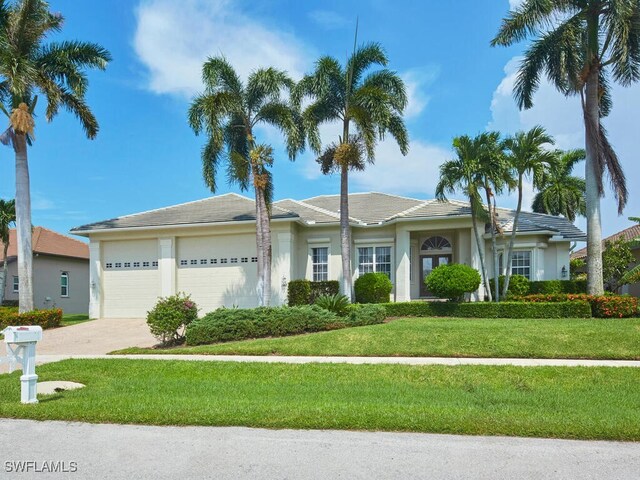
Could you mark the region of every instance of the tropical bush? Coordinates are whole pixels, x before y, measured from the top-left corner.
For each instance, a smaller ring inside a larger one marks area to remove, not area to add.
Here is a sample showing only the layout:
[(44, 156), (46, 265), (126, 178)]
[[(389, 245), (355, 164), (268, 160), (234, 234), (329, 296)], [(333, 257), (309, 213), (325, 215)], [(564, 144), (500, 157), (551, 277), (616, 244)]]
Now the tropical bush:
[(0, 331), (9, 326), (18, 326), (33, 325), (40, 326), (44, 329), (59, 327), (62, 321), (63, 311), (60, 309), (49, 309), (37, 310), (20, 314), (17, 307), (4, 307), (0, 309)]
[(339, 293), (339, 281), (322, 281), (314, 282), (304, 279), (299, 280), (293, 280), (288, 283), (288, 305), (290, 306), (309, 305), (314, 304), (319, 297), (329, 295), (335, 295)]
[(610, 295), (596, 296), (584, 294), (537, 294), (513, 298), (514, 301), (533, 303), (538, 302), (588, 302), (591, 308), (593, 316), (599, 318), (627, 318), (638, 314), (638, 298), (626, 295)]
[(349, 309), (344, 317), (340, 317), (334, 313), (314, 305), (312, 306), (278, 307), (262, 307), (251, 309), (219, 309), (190, 324), (186, 331), (186, 341), (188, 345), (196, 345), (264, 337), (277, 337), (366, 325), (383, 322), (385, 318), (385, 308), (370, 308), (375, 306), (359, 306)]
[(535, 281), (531, 281), (529, 285), (529, 294), (575, 294), (586, 293), (586, 279), (575, 279), (573, 280), (557, 280)]
[(181, 342), (184, 338), (185, 331), (187, 326), (197, 319), (197, 314), (198, 310), (196, 304), (191, 300), (190, 295), (180, 294), (159, 299), (153, 309), (147, 313), (147, 324), (149, 325), (151, 333), (164, 344), (177, 343)]
[[(511, 276), (509, 283), (508, 295), (515, 295), (519, 296), (528, 294), (530, 289), (530, 282), (525, 276), (516, 274)], [(505, 279), (505, 275), (501, 275), (499, 278), (499, 287), (501, 293), (504, 286)], [(494, 286), (494, 279), (490, 279), (490, 285), (493, 292)]]
[(380, 272), (376, 273), (370, 272), (372, 273), (366, 273), (358, 277), (354, 283), (355, 296), (357, 302), (366, 304), (371, 303), (384, 303), (388, 302), (393, 287), (389, 277), (385, 274)]
[(585, 301), (574, 301), (543, 303), (508, 302), (467, 302), (463, 303), (451, 302), (410, 302), (388, 303), (384, 305), (388, 317), (450, 317), (473, 318), (511, 318), (515, 319), (528, 318), (591, 318), (591, 308), (589, 303)]
[(333, 295), (325, 295), (321, 296), (316, 299), (315, 304), (316, 305), (324, 309), (334, 313), (340, 316), (345, 316), (347, 309), (347, 307), (350, 303), (348, 298), (344, 295), (338, 293)]
[(436, 267), (428, 276), (425, 280), (426, 287), (438, 297), (456, 301), (463, 299), (465, 294), (475, 292), (478, 288), (481, 282), (481, 278), (479, 272), (470, 266), (462, 264), (449, 264)]

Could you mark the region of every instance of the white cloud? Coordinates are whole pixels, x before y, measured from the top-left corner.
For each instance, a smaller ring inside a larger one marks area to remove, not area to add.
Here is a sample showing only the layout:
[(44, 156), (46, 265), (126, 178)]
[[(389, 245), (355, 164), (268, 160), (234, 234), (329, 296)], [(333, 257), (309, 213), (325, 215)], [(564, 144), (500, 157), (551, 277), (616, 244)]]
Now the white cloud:
[(263, 22), (249, 17), (230, 0), (184, 0), (180, 2), (169, 0), (143, 0), (137, 8), (137, 25), (134, 38), (134, 48), (141, 61), (149, 71), (148, 88), (156, 93), (178, 94), (189, 97), (201, 90), (201, 66), (208, 56), (223, 55), (231, 62), (242, 77), (246, 78), (251, 71), (259, 67), (273, 66), (287, 71), (295, 78), (299, 78), (310, 65), (310, 60), (316, 56), (298, 39), (291, 33), (269, 27)]
[[(577, 97), (566, 98), (561, 94), (546, 80), (542, 81), (539, 89), (534, 96), (534, 108), (524, 111), (519, 111), (512, 95), (512, 89), (520, 59), (515, 57), (505, 67), (505, 76), (494, 92), (491, 108), (492, 118), (488, 125), (488, 129), (497, 130), (507, 133), (529, 129), (539, 124), (545, 127), (550, 134), (556, 138), (556, 146), (563, 149), (576, 148), (584, 148), (583, 122), (580, 102)], [(640, 165), (637, 161), (637, 133), (640, 129), (640, 120), (636, 114), (640, 109), (640, 84), (636, 84), (627, 89), (615, 84), (612, 90), (614, 105), (611, 115), (603, 121), (609, 133), (609, 138), (619, 156), (627, 176), (627, 184), (630, 191), (629, 200), (625, 213), (622, 217), (617, 216), (617, 208), (611, 191), (607, 189), (605, 198), (602, 203), (602, 217), (604, 234), (608, 235), (628, 226), (629, 222), (626, 217), (640, 212), (640, 201), (638, 184), (634, 179), (640, 175)], [(525, 201), (525, 207), (529, 208), (533, 192), (530, 185), (527, 185), (529, 192)], [(507, 206), (514, 206), (516, 201), (512, 197), (504, 200)], [(584, 164), (577, 167), (575, 174), (583, 176)], [(579, 219), (577, 223), (581, 228), (585, 228), (584, 219)]]
[(511, 10), (514, 10), (520, 6), (526, 0), (509, 0), (509, 3)]
[(405, 72), (400, 75), (405, 84), (408, 100), (407, 106), (404, 113), (406, 119), (411, 119), (420, 115), (429, 103), (430, 97), (426, 90), (439, 76), (439, 68), (435, 67), (428, 67), (420, 69), (412, 69)]
[[(346, 18), (336, 12), (328, 10), (314, 10), (308, 13), (310, 19), (320, 26), (329, 30), (333, 30), (343, 28), (348, 26), (352, 23)], [(355, 18), (353, 24), (355, 27)]]

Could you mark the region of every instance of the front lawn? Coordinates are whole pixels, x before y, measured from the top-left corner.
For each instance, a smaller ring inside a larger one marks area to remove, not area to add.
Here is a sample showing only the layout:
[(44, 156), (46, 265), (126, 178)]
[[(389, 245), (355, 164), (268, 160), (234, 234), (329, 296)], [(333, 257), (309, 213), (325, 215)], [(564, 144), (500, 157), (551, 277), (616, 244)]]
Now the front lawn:
[(67, 326), (74, 325), (85, 322), (91, 320), (87, 314), (63, 314), (62, 323), (61, 321), (61, 326)]
[(640, 441), (640, 369), (626, 368), (364, 365), (302, 364), (298, 365), (246, 363), (132, 360), (113, 359), (109, 360), (69, 360), (38, 367), (39, 381), (67, 380), (85, 383), (85, 388), (42, 397), (37, 405), (20, 405), (19, 372), (0, 376), (0, 417), (94, 422), (175, 425), (241, 426), (275, 428), (373, 430), (620, 440)]
[(152, 349), (132, 348), (113, 353), (234, 354), (261, 355), (360, 356), (433, 356), (458, 357), (549, 358), (606, 359), (640, 359), (640, 319), (468, 319), (446, 318), (404, 318), (384, 324), (281, 338), (262, 339), (189, 347), (166, 349)]

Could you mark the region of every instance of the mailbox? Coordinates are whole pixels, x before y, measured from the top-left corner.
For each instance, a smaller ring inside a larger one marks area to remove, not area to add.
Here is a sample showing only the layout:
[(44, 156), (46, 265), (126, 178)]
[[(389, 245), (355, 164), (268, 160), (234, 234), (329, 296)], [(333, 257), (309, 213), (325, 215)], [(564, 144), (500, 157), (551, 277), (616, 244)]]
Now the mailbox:
[(5, 342), (15, 344), (27, 343), (40, 341), (42, 338), (42, 328), (39, 326), (21, 326), (17, 327), (7, 327), (3, 332)]
[(17, 362), (20, 362), (22, 366), (21, 385), (21, 403), (37, 403), (37, 380), (38, 376), (35, 373), (35, 362), (36, 358), (35, 351), (36, 343), (42, 339), (42, 328), (39, 326), (9, 326), (1, 332), (4, 336), (9, 364), (9, 372), (13, 371)]

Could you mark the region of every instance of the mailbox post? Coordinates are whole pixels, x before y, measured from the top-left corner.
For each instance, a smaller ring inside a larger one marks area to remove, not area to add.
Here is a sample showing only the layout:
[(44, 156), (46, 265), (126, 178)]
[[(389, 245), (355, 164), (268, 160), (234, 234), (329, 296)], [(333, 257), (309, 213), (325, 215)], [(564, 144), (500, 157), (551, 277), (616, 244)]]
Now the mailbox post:
[(14, 370), (17, 362), (20, 362), (22, 366), (21, 385), (21, 403), (37, 403), (37, 381), (38, 377), (35, 373), (36, 347), (36, 343), (42, 339), (42, 328), (39, 326), (23, 326), (15, 327), (9, 326), (1, 332), (4, 336), (6, 347), (10, 374)]

